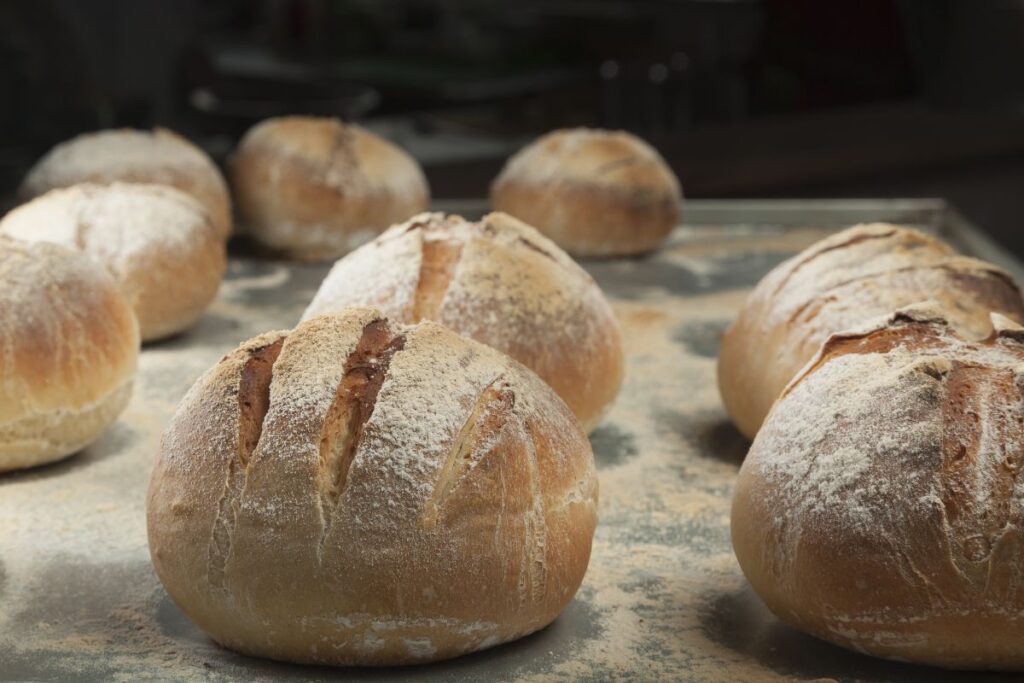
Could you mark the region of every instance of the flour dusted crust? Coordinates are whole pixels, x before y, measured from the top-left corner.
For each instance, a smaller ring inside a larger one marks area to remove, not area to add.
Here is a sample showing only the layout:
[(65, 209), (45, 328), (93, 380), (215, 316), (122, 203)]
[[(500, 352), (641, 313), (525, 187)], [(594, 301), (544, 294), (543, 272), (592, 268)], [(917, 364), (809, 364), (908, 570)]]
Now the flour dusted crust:
[(1024, 320), (1024, 305), (1019, 288), (1004, 271), (988, 263), (957, 255), (948, 245), (922, 232), (889, 224), (865, 224), (846, 229), (815, 244), (770, 272), (755, 288), (738, 317), (723, 336), (718, 364), (718, 382), (725, 407), (741, 432), (752, 438), (783, 388), (812, 356), (830, 334), (853, 328), (907, 305), (926, 300), (934, 301), (957, 331), (971, 339), (982, 339), (992, 331), (988, 313), (992, 310), (1019, 322)]
[(736, 485), (732, 516), (733, 544), (742, 569), (772, 611), (795, 627), (839, 645), (877, 656), (957, 668), (1024, 669), (1024, 556), (1021, 551), (1024, 516), (1020, 472), (1024, 458), (1024, 329), (995, 314), (996, 330), (988, 340), (972, 342), (957, 336), (935, 310), (907, 309), (861, 331), (833, 335), (774, 406), (742, 466)]
[(353, 306), (376, 306), (393, 320), (411, 324), (427, 318), (506, 353), (533, 370), (560, 395), (588, 431), (596, 426), (618, 393), (623, 375), (623, 353), (619, 327), (604, 296), (593, 279), (565, 253), (531, 227), (503, 213), (491, 213), (478, 222), (469, 222), (458, 215), (422, 214), (389, 229), (377, 239), (337, 262), (304, 314), (303, 319)]
[(139, 339), (134, 315), (110, 276), (85, 257), (62, 247), (46, 243), (28, 244), (0, 236), (0, 432), (0, 472), (46, 463), (71, 455), (93, 441), (120, 413), (129, 399), (137, 359)]
[(216, 295), (226, 267), (224, 243), (203, 207), (190, 196), (170, 186), (114, 183), (107, 186), (84, 184), (52, 191), (10, 212), (0, 222), (0, 233), (23, 240), (52, 242), (83, 251), (112, 274), (135, 312), (143, 341), (150, 341), (183, 331), (195, 323)]
[(147, 497), (150, 552), (158, 575), (177, 604), (219, 643), (243, 653), (297, 662), (374, 665), (413, 663), (447, 658), (521, 637), (550, 623), (572, 598), (586, 571), (596, 519), (597, 482), (590, 445), (571, 412), (539, 378), (508, 357), (429, 321), (405, 327), (370, 309), (352, 309), (342, 314), (315, 317), (289, 332), (272, 332), (245, 343), (195, 382), (165, 433)]
[(122, 182), (168, 185), (189, 194), (205, 208), (220, 236), (225, 239), (232, 231), (231, 204), (226, 182), (214, 163), (203, 151), (177, 133), (161, 128), (151, 130), (113, 129), (84, 134), (57, 145), (34, 165), (24, 180), (19, 192), (24, 199), (31, 199), (54, 189), (82, 183), (108, 184)]
[(554, 131), (542, 137), (511, 157), (491, 188), (491, 202), (494, 209), (508, 213), (534, 226), (571, 254), (583, 256), (612, 256), (644, 253), (657, 248), (681, 219), (682, 194), (678, 179), (655, 149), (640, 139), (626, 132), (577, 128)]
[(231, 182), (247, 232), (266, 245), (299, 260), (320, 260), (335, 258), (372, 239), (388, 227), (429, 207), (429, 191), (425, 177), (417, 162), (399, 147), (359, 127), (331, 118), (293, 116), (269, 119), (251, 128), (238, 145), (230, 164)]

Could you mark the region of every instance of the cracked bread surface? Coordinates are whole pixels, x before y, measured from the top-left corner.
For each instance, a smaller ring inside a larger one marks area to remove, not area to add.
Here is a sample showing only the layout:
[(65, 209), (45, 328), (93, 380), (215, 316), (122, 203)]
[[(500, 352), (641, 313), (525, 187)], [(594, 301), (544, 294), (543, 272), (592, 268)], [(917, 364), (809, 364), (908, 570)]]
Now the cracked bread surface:
[(584, 128), (556, 130), (541, 137), (512, 156), (492, 185), (489, 193), (494, 210), (506, 212), (534, 226), (561, 247), (574, 255), (599, 257), (640, 254), (656, 249), (681, 219), (683, 197), (679, 180), (656, 150), (643, 140), (627, 132)]
[(625, 368), (620, 328), (605, 297), (593, 279), (560, 248), (529, 225), (497, 211), (474, 223), (454, 214), (423, 213), (391, 228), (378, 238), (337, 262), (324, 280), (302, 319), (355, 306), (375, 306), (393, 320), (409, 324), (425, 320), (434, 320), (460, 334), (504, 352), (534, 371), (557, 392), (589, 432), (597, 425), (618, 394)]
[(298, 260), (314, 261), (339, 257), (376, 236), (391, 225), (429, 208), (430, 195), (426, 179), (418, 163), (401, 148), (361, 127), (332, 118), (301, 116), (271, 118), (252, 127), (240, 142), (229, 163), (229, 174), (243, 224), (243, 230), (265, 245)]
[(781, 391), (831, 334), (853, 328), (905, 306), (929, 300), (939, 306), (954, 328), (971, 339), (984, 339), (992, 330), (988, 314), (994, 311), (1021, 323), (1024, 319), (1024, 300), (1017, 285), (1007, 273), (996, 266), (958, 254), (945, 243), (920, 231), (891, 224), (878, 223), (855, 226), (826, 238), (775, 268), (758, 283), (737, 317), (723, 335), (718, 363), (718, 385), (727, 411), (742, 434), (752, 439)]
[(402, 326), (372, 309), (354, 309), (305, 321), (292, 331), (268, 333), (245, 343), (195, 382), (165, 433), (147, 498), (150, 551), (160, 579), (179, 606), (220, 644), (247, 654), (310, 663), (384, 665), (444, 659), (521, 637), (550, 623), (573, 597), (586, 571), (596, 519), (597, 484), (590, 445), (571, 412), (540, 379), (508, 357), (430, 322)]
[(831, 336), (775, 404), (740, 470), (732, 506), (732, 541), (739, 563), (756, 591), (775, 614), (793, 626), (835, 644), (877, 656), (954, 668), (1020, 670), (1024, 665), (1020, 641), (1024, 631), (1024, 566), (1020, 552), (1024, 522), (1020, 473), (1024, 443), (1024, 329), (995, 313), (992, 336), (972, 342), (954, 333), (938, 309), (916, 305), (854, 330)]

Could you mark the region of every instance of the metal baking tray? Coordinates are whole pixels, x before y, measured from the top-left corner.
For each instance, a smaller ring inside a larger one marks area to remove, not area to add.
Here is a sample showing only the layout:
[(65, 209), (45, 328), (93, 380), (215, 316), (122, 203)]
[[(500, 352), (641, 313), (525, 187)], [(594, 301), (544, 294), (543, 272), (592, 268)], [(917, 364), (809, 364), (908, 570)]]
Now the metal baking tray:
[[(144, 510), (147, 481), (162, 430), (182, 395), (198, 375), (241, 341), (263, 331), (293, 326), (328, 268), (235, 254), (217, 301), (192, 332), (144, 348), (132, 402), (120, 419), (93, 445), (64, 462), (0, 478), (0, 681), (290, 680), (561, 681), (1016, 681), (1007, 675), (949, 672), (874, 659), (829, 645), (780, 624), (751, 591), (736, 564), (729, 542), (729, 507), (734, 477), (749, 445), (728, 423), (714, 381), (718, 339), (753, 285), (771, 268), (829, 232), (857, 222), (890, 221), (916, 225), (938, 234), (966, 252), (996, 262), (1023, 280), (1024, 267), (940, 200), (842, 201), (689, 201), (684, 221), (660, 252), (648, 258), (595, 261), (584, 264), (605, 290), (623, 327), (628, 353), (626, 383), (611, 414), (592, 436), (601, 485), (600, 519), (589, 570), (578, 596), (552, 626), (520, 641), (451, 661), (419, 667), (378, 670), (297, 666), (240, 656), (218, 647), (180, 613), (155, 578), (146, 547)], [(438, 208), (474, 216), (486, 210), (485, 202), (438, 202)]]

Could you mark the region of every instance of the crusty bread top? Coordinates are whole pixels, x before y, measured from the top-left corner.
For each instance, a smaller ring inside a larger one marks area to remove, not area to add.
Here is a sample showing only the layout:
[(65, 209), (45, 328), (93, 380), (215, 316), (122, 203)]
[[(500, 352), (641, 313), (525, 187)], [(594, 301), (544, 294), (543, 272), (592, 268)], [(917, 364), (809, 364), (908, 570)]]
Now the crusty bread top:
[(166, 257), (184, 257), (207, 245), (220, 241), (204, 207), (190, 196), (170, 186), (143, 184), (115, 183), (106, 186), (85, 183), (51, 191), (9, 212), (0, 222), (0, 233), (23, 240), (52, 242), (79, 249), (96, 257), (119, 279), (134, 267), (141, 254), (160, 254)]
[(86, 257), (64, 247), (44, 242), (31, 244), (0, 236), (0, 414), (0, 423), (58, 411), (77, 412), (93, 405), (133, 378), (139, 345), (137, 325), (134, 314), (109, 274)]
[(993, 265), (956, 254), (946, 243), (915, 229), (880, 223), (854, 226), (822, 240), (771, 271), (754, 289), (733, 325), (724, 333), (719, 360), (719, 380), (726, 405), (741, 431), (752, 438), (779, 393), (830, 334), (855, 327), (870, 319), (929, 298), (942, 308), (953, 327), (971, 340), (985, 338), (991, 331), (988, 313), (992, 310), (1024, 322), (1024, 302), (1020, 290), (1007, 273)]
[(678, 200), (682, 196), (679, 181), (656, 150), (643, 140), (627, 132), (582, 128), (556, 130), (541, 137), (511, 157), (495, 183), (512, 182), (541, 186), (564, 182), (578, 183), (630, 193), (650, 194), (650, 199), (657, 200), (667, 195)]
[[(567, 310), (580, 304), (583, 289), (600, 291), (589, 274), (552, 242), (535, 229), (504, 213), (497, 212), (486, 215), (480, 222), (471, 222), (456, 214), (423, 213), (390, 228), (374, 240), (338, 262), (327, 277), (303, 316), (305, 320), (328, 310), (337, 310), (339, 300), (346, 306), (375, 305), (392, 318), (408, 323), (437, 317), (446, 299), (465, 297), (490, 300), (495, 308), (489, 316), (505, 325), (517, 318), (543, 316), (564, 325)], [(522, 272), (515, 275), (512, 282), (506, 282), (503, 273), (510, 259), (494, 253), (491, 259), (480, 258), (480, 251), (495, 249), (512, 254)], [(443, 261), (448, 271), (442, 281), (429, 276), (435, 261)], [(450, 243), (458, 253), (446, 254), (431, 250), (430, 244)], [(457, 270), (464, 261), (494, 261), (490, 266)], [(535, 261), (545, 273), (529, 267)]]
[[(307, 633), (292, 650), (283, 645), (278, 655), (309, 661), (355, 661), (354, 651), (370, 662), (379, 661), (387, 638), (390, 662), (423, 660), (438, 650), (447, 656), (521, 635), (549, 622), (571, 597), (586, 567), (596, 511), (597, 483), (589, 444), (570, 412), (539, 378), (506, 356), (429, 321), (411, 327), (391, 323), (372, 309), (351, 309), (340, 314), (315, 317), (289, 332), (268, 333), (244, 344), (200, 378), (181, 403), (164, 436), (149, 492), (150, 545), (159, 575), (178, 602), (219, 640), (250, 651), (288, 640), (293, 628)], [(316, 652), (319, 641), (306, 642), (311, 631), (334, 635), (346, 631), (354, 638), (337, 654)]]
[(249, 130), (240, 143), (240, 147), (263, 152), (300, 165), (306, 169), (312, 179), (343, 192), (346, 197), (386, 192), (397, 195), (421, 196), (428, 193), (426, 179), (418, 164), (404, 151), (390, 142), (354, 124), (344, 124), (340, 119), (303, 116), (289, 116), (265, 120)]
[[(992, 315), (995, 330), (988, 340), (970, 342), (955, 334), (931, 303), (907, 308), (855, 330), (831, 336), (776, 403), (757, 436), (741, 471), (734, 514), (744, 539), (736, 551), (760, 572), (751, 579), (773, 593), (804, 596), (807, 611), (819, 613), (845, 637), (860, 629), (968, 614), (1019, 615), (1024, 606), (1024, 587), (1014, 578), (1020, 574), (1018, 530), (1024, 526), (1017, 475), (1024, 462), (1024, 329), (1000, 315)], [(885, 647), (897, 646), (901, 633), (892, 633)], [(908, 626), (908, 639), (921, 638)], [(867, 583), (851, 591), (855, 579)]]
[(36, 163), (24, 180), (21, 191), (22, 197), (34, 197), (51, 189), (89, 180), (100, 182), (135, 179), (145, 182), (170, 183), (176, 179), (170, 174), (185, 174), (202, 177), (213, 186), (226, 192), (226, 185), (219, 172), (205, 153), (180, 135), (162, 128), (155, 128), (151, 131), (128, 129), (113, 129), (83, 134), (57, 145)]
[(618, 391), (624, 369), (619, 328), (610, 306), (592, 277), (559, 248), (533, 228), (503, 213), (491, 213), (478, 222), (438, 213), (422, 214), (389, 229), (383, 235), (340, 260), (328, 274), (302, 319), (352, 306), (376, 306), (393, 319), (411, 324), (428, 318), (512, 356), (539, 374), (568, 403), (588, 429), (596, 425)]

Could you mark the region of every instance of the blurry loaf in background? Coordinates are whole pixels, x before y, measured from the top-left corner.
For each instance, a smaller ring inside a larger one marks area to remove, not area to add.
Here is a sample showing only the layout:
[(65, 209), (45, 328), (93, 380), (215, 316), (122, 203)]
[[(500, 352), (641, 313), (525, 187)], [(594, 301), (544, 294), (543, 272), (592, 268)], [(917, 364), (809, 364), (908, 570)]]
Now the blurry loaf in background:
[(289, 332), (271, 332), (248, 341), (201, 377), (185, 396), (164, 435), (147, 496), (149, 545), (156, 573), (181, 609), (220, 644), (243, 653), (288, 661), (345, 665), (392, 665), (444, 659), (516, 639), (550, 624), (572, 599), (587, 569), (596, 521), (597, 483), (590, 443), (567, 407), (536, 375), (503, 354), (428, 321), (410, 327), (391, 322), (372, 309), (355, 309), (308, 320)]
[(1024, 670), (1024, 602), (1020, 468), (1024, 465), (1024, 329), (995, 314), (996, 333), (985, 341), (969, 342), (956, 335), (935, 311), (915, 306), (856, 331), (834, 335), (780, 397), (754, 441), (737, 478), (731, 517), (733, 546), (744, 573), (769, 608), (787, 623), (832, 643), (877, 656), (947, 667)]
[(618, 393), (623, 374), (623, 349), (618, 325), (606, 299), (591, 277), (554, 244), (529, 226), (505, 214), (493, 213), (474, 223), (456, 215), (423, 214), (390, 229), (377, 239), (335, 263), (302, 319), (353, 306), (376, 306), (393, 320), (409, 323), (430, 319), (506, 353), (533, 370), (557, 392), (588, 430), (595, 427)]
[(542, 137), (511, 157), (491, 187), (491, 204), (494, 209), (508, 213), (535, 227), (571, 254), (582, 256), (611, 256), (639, 254), (657, 249), (681, 218), (682, 195), (679, 181), (657, 151), (640, 139), (626, 132), (578, 128), (554, 131)]
[(371, 239), (388, 227), (428, 208), (430, 199), (426, 179), (416, 161), (399, 147), (359, 127), (330, 118), (292, 116), (266, 120), (247, 131), (228, 164), (232, 187), (243, 223), (243, 230), (267, 246), (300, 260), (335, 259)]
[(994, 310), (1016, 321), (1024, 320), (1024, 305), (1019, 288), (1005, 272), (991, 264), (958, 255), (948, 245), (919, 231), (887, 224), (858, 225), (826, 238), (775, 268), (761, 280), (723, 337), (718, 364), (718, 382), (725, 407), (740, 431), (752, 439), (780, 392), (830, 334), (846, 330), (907, 305), (926, 300), (935, 300), (954, 328), (969, 339), (982, 339), (991, 332), (989, 313)]
[(0, 361), (0, 472), (54, 461), (76, 452), (94, 440), (122, 412), (130, 396), (140, 343), (134, 313), (109, 274), (85, 256), (57, 245), (46, 243), (30, 244), (0, 236), (0, 340), (3, 346)]
[(162, 128), (156, 128), (151, 131), (128, 129), (115, 129), (83, 134), (56, 146), (34, 165), (26, 177), (20, 189), (21, 198), (30, 199), (54, 189), (82, 183), (109, 184), (117, 181), (169, 185), (189, 194), (205, 207), (220, 236), (226, 240), (232, 229), (231, 204), (226, 182), (214, 163), (206, 153), (181, 136)]
[(23, 240), (54, 242), (84, 252), (112, 274), (137, 315), (142, 340), (149, 341), (185, 330), (199, 318), (215, 296), (224, 274), (226, 264), (224, 243), (203, 207), (188, 195), (169, 186), (115, 183), (107, 186), (85, 184), (52, 191), (8, 213), (0, 222), (0, 233)]

